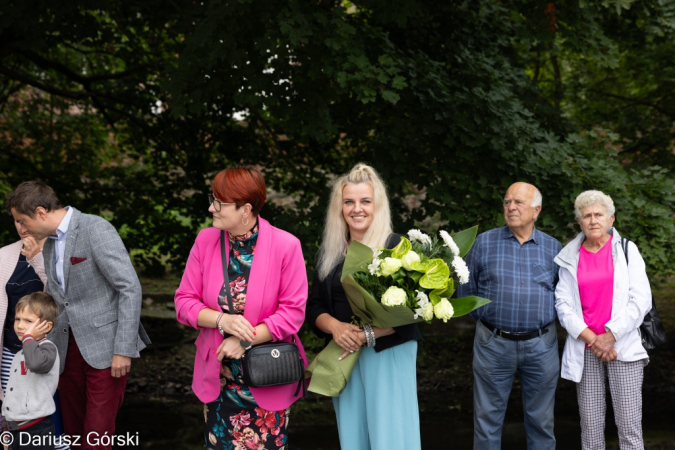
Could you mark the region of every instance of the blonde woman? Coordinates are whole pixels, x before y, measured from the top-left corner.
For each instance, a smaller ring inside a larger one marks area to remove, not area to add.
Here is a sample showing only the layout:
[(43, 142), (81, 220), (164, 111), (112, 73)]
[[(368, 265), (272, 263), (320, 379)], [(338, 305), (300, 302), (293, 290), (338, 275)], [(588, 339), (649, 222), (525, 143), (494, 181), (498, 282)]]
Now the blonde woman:
[(355, 240), (370, 247), (394, 247), (400, 240), (400, 236), (392, 233), (391, 214), (385, 186), (373, 167), (359, 163), (347, 174), (339, 178), (334, 184), (327, 213), (321, 248), (318, 253), (312, 290), (307, 305), (307, 320), (319, 337), (325, 338), (327, 343), (332, 337), (345, 351), (345, 358), (358, 350), (361, 354), (344, 391), (333, 399), (342, 449), (359, 450), (421, 449), (416, 379), (416, 362), (417, 342), (422, 338), (415, 324), (394, 328), (372, 328), (376, 345), (367, 347), (366, 331), (351, 322), (353, 314), (340, 281), (345, 255), (349, 244)]

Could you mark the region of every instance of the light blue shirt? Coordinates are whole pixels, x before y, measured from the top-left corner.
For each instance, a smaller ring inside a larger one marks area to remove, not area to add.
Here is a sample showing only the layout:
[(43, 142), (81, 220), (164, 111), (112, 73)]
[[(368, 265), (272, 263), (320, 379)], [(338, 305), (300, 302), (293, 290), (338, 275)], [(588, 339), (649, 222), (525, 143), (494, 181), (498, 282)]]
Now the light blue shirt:
[(67, 234), (71, 217), (72, 219), (73, 209), (68, 206), (66, 208), (67, 213), (60, 223), (56, 231), (56, 236), (49, 236), (50, 238), (55, 240), (55, 265), (57, 281), (65, 293), (64, 264), (64, 258)]

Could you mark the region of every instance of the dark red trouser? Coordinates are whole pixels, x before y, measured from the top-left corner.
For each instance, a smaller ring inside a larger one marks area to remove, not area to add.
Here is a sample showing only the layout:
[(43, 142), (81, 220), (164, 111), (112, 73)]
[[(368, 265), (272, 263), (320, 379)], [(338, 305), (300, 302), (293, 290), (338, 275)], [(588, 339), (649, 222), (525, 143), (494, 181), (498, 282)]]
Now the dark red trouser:
[(72, 436), (81, 436), (80, 443), (82, 449), (111, 449), (111, 446), (96, 445), (99, 437), (103, 437), (106, 432), (108, 437), (114, 436), (116, 415), (122, 404), (128, 375), (120, 378), (112, 377), (110, 368), (102, 369), (96, 369), (87, 364), (82, 356), (71, 331), (69, 336), (69, 340), (64, 372), (60, 375), (59, 386), (62, 413), (65, 434)]

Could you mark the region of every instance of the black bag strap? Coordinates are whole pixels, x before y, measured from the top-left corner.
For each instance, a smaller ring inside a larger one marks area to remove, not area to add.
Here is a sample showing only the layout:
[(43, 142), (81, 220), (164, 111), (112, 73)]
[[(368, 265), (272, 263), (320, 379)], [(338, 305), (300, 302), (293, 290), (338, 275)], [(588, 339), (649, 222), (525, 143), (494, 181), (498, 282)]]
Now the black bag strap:
[[(625, 238), (626, 237), (621, 237), (621, 242), (622, 248), (626, 259), (627, 265), (629, 260), (628, 255), (628, 248), (630, 240)], [(652, 309), (656, 310), (655, 299), (652, 293)], [(648, 311), (647, 316), (650, 314)]]
[(629, 260), (628, 255), (628, 247), (630, 240), (626, 239), (625, 237), (621, 237), (621, 245), (626, 259), (627, 265)]
[(228, 302), (228, 314), (234, 314), (233, 301), (231, 296), (229, 278), (227, 265), (227, 261), (225, 247), (225, 234), (224, 230), (221, 230), (220, 235), (220, 240), (221, 254), (223, 270), (224, 278), (224, 282), (223, 286), (219, 295), (219, 300), (224, 299), (226, 295)]

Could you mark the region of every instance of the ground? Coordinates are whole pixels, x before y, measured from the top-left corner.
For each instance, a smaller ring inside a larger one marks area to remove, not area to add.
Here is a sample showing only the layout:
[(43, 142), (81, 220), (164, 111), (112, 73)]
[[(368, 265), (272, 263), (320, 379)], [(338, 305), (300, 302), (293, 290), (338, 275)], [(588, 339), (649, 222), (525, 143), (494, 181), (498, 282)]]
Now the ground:
[[(143, 352), (143, 357), (133, 363), (124, 405), (118, 419), (118, 433), (138, 433), (141, 447), (151, 449), (171, 447), (177, 450), (202, 448), (202, 407), (190, 389), (195, 351), (194, 342), (196, 331), (178, 324), (175, 319), (171, 294), (154, 294), (147, 292), (142, 320), (154, 343)], [(422, 430), (423, 448), (471, 449), (472, 429), (472, 384), (471, 355), (474, 321), (469, 318), (457, 318), (446, 324), (423, 325), (424, 339), (418, 350), (418, 393)], [(645, 371), (643, 424), (647, 449), (675, 450), (675, 431), (672, 426), (675, 415), (675, 304), (675, 282), (669, 281), (656, 286), (655, 293), (661, 316), (671, 339), (665, 347), (650, 353), (651, 360)], [(339, 448), (331, 399), (311, 394), (294, 405), (289, 424), (289, 435), (294, 449), (330, 450)], [(574, 384), (565, 380), (560, 380), (556, 396), (556, 432), (559, 450), (580, 448), (578, 416)], [(519, 385), (516, 380), (509, 404), (504, 430), (504, 449), (526, 449), (523, 427)], [(610, 409), (607, 428), (608, 449), (619, 449)], [(320, 348), (320, 342), (307, 334), (304, 340), (310, 353)], [(561, 351), (565, 333), (559, 327)]]

